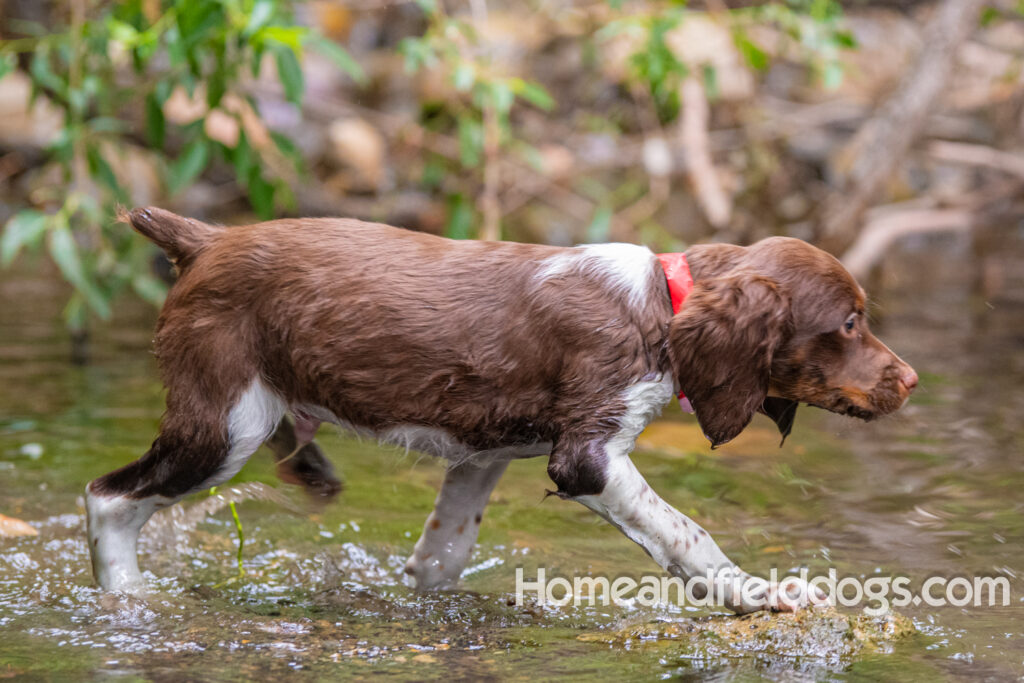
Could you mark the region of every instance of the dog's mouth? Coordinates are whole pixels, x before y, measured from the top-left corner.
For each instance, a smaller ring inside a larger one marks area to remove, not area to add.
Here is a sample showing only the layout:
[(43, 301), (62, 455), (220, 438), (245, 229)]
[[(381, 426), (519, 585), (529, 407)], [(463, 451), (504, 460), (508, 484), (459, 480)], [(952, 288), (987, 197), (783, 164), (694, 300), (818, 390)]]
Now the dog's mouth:
[(887, 382), (879, 385), (869, 392), (865, 392), (854, 390), (836, 389), (829, 393), (822, 401), (808, 401), (809, 405), (867, 422), (894, 412), (904, 405), (909, 396), (909, 392), (901, 391), (902, 387), (892, 386)]
[(881, 412), (858, 405), (845, 396), (827, 404), (810, 402), (809, 401), (808, 405), (842, 415), (859, 419), (863, 421), (868, 422), (880, 416)]
[(856, 405), (851, 404), (845, 407), (841, 412), (841, 414), (859, 419), (867, 422), (879, 417), (880, 413), (874, 410), (869, 409)]
[(871, 385), (863, 386), (860, 382), (839, 377), (819, 377), (817, 382), (804, 384), (792, 393), (806, 396), (801, 400), (812, 406), (838, 414), (868, 422), (895, 412), (905, 405), (914, 389), (917, 378), (912, 371), (906, 373), (904, 365), (893, 363), (884, 368)]

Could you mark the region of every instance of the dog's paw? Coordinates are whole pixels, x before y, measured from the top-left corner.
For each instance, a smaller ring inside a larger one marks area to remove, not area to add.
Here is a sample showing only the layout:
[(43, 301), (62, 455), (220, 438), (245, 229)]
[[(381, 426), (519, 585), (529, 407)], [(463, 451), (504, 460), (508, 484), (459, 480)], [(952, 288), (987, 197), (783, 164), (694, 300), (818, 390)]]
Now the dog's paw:
[(804, 607), (822, 606), (829, 604), (829, 597), (819, 588), (809, 584), (803, 580), (796, 577), (788, 577), (777, 583), (772, 584), (768, 587), (765, 597), (766, 604), (765, 608), (781, 612), (795, 612)]
[(738, 614), (745, 614), (765, 610), (780, 612), (795, 612), (806, 607), (824, 606), (830, 604), (829, 597), (820, 589), (796, 577), (787, 577), (774, 584), (762, 579), (750, 577), (734, 596), (734, 601), (730, 607)]

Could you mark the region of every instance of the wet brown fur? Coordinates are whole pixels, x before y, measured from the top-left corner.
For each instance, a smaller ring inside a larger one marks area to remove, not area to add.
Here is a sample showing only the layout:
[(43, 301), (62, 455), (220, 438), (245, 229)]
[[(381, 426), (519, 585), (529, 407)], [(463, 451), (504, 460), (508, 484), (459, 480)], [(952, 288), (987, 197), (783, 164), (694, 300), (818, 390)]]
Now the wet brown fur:
[[(785, 437), (791, 424), (796, 401), (867, 420), (899, 409), (918, 379), (911, 369), (870, 332), (864, 312), (866, 304), (864, 292), (836, 258), (797, 239), (772, 237), (745, 248), (722, 245), (699, 245), (686, 252), (696, 284), (682, 311), (670, 322), (670, 347), (683, 391), (690, 397), (702, 427), (714, 445), (732, 439), (746, 426), (756, 409), (776, 419)], [(851, 314), (857, 314), (853, 331), (848, 333), (841, 328)]]
[(260, 378), (290, 405), (322, 406), (345, 423), (376, 433), (408, 424), (443, 429), (474, 451), (552, 441), (548, 471), (563, 497), (598, 493), (605, 487), (603, 443), (618, 430), (626, 388), (670, 371), (694, 405), (700, 423), (714, 446), (735, 437), (750, 420), (768, 399), (803, 401), (866, 418), (896, 409), (904, 396), (898, 381), (909, 369), (862, 326), (856, 340), (836, 332), (851, 311), (863, 308), (863, 292), (835, 259), (803, 242), (778, 238), (745, 248), (707, 244), (687, 251), (696, 285), (682, 312), (673, 318), (664, 277), (652, 258), (646, 297), (632, 302), (603, 275), (577, 269), (538, 279), (545, 260), (572, 253), (560, 247), (452, 240), (349, 219), (282, 220), (230, 228), (215, 227), (153, 208), (134, 210), (125, 218), (168, 251), (181, 270), (158, 322), (154, 346), (168, 391), (167, 410), (158, 440), (142, 459), (93, 483), (94, 492), (176, 496), (197, 488), (219, 468), (227, 453), (226, 415), (255, 376)]

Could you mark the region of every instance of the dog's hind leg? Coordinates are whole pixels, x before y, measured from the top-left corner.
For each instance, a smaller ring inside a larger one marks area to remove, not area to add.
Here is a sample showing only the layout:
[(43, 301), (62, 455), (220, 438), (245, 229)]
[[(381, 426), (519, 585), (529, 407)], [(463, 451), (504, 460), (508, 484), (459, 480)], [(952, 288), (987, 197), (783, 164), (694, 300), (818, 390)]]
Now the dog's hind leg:
[(238, 472), (249, 457), (272, 433), (285, 410), (285, 402), (257, 376), (220, 407), (214, 396), (176, 395), (173, 386), (168, 396), (168, 408), (159, 435), (148, 452), (138, 460), (93, 481), (86, 488), (88, 539), (94, 576), (101, 587), (108, 590), (137, 591), (145, 586), (137, 564), (137, 540), (142, 527), (156, 510), (172, 505), (187, 494), (226, 482)]
[(508, 465), (508, 460), (499, 460), (479, 466), (471, 462), (449, 467), (436, 501), (434, 510), (426, 520), (423, 532), (404, 570), (414, 578), (418, 590), (452, 587), (457, 583), (462, 571), (469, 559), (478, 535), (483, 513), (491, 493)]
[[(285, 417), (281, 421), (274, 433), (266, 443), (275, 456), (278, 478), (287, 483), (302, 486), (308, 495), (319, 502), (326, 503), (332, 501), (342, 489), (342, 484), (335, 473), (333, 465), (316, 442), (312, 440), (315, 433), (315, 427), (311, 430), (304, 430)], [(302, 434), (303, 430), (311, 433)]]

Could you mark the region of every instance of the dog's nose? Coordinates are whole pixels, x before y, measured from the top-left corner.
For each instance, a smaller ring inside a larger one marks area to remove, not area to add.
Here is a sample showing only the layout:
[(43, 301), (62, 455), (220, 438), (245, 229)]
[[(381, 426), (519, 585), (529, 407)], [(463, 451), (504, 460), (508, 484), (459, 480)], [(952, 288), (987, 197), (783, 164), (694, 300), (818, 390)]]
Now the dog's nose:
[(910, 394), (916, 388), (919, 379), (917, 374), (910, 366), (906, 366), (900, 375), (900, 381)]

